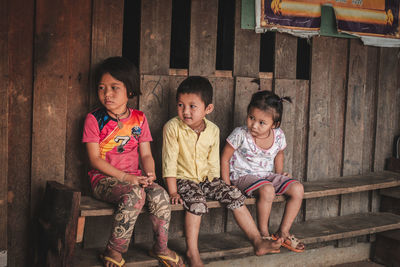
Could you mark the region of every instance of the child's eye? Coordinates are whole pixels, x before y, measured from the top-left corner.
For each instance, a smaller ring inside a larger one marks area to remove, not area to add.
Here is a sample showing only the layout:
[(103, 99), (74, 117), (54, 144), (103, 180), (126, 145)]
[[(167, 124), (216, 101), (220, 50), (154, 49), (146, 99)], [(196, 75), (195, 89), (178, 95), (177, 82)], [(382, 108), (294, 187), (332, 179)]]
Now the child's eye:
[(254, 120), (254, 116), (250, 115), (249, 114), (249, 118), (252, 120)]
[(190, 105), (190, 107), (193, 109), (197, 107), (194, 105)]
[(98, 85), (98, 90), (104, 90), (105, 88), (105, 86), (101, 86), (103, 85), (99, 86)]
[(119, 89), (120, 88), (116, 86), (112, 86), (112, 89), (115, 90)]
[(260, 125), (264, 125), (266, 123), (262, 121), (261, 120)]
[(182, 103), (178, 103), (177, 106), (179, 107), (183, 107), (183, 104)]

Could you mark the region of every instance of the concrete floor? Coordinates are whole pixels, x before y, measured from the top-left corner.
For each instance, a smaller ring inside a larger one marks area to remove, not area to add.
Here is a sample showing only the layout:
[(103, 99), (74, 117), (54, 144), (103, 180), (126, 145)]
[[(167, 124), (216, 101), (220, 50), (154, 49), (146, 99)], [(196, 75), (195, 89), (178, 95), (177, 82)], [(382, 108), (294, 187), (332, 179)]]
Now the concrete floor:
[(362, 261), (349, 263), (336, 265), (332, 266), (333, 267), (385, 267), (385, 266), (368, 260), (366, 261)]

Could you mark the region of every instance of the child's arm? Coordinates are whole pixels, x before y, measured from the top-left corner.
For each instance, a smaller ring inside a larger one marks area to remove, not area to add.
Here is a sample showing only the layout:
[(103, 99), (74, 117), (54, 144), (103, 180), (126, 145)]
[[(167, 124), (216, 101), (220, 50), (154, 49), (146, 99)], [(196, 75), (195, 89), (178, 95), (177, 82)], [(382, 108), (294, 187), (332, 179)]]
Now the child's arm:
[(156, 178), (155, 175), (155, 165), (151, 150), (150, 142), (140, 142), (139, 145), (140, 155), (142, 166), (143, 169), (148, 178), (147, 181), (149, 186), (150, 185), (151, 185)]
[(177, 191), (177, 185), (176, 178), (174, 177), (165, 177), (167, 184), (168, 192), (170, 196), (171, 205), (172, 204), (182, 204), (183, 202), (178, 192)]
[(130, 184), (139, 185), (147, 184), (146, 180), (147, 177), (131, 175), (120, 170), (101, 158), (99, 144), (97, 143), (86, 143), (87, 150), (90, 163), (92, 167), (96, 169), (109, 176), (114, 177), (121, 181), (126, 181), (132, 183)]
[(282, 150), (280, 150), (277, 154), (274, 160), (275, 173), (285, 175), (290, 177), (291, 175), (285, 172), (283, 172), (284, 160), (284, 151)]
[(223, 152), (221, 158), (221, 177), (224, 181), (225, 183), (229, 185), (231, 184), (230, 179), (230, 174), (229, 176), (230, 170), (230, 160), (235, 150), (231, 145), (227, 142), (223, 150)]

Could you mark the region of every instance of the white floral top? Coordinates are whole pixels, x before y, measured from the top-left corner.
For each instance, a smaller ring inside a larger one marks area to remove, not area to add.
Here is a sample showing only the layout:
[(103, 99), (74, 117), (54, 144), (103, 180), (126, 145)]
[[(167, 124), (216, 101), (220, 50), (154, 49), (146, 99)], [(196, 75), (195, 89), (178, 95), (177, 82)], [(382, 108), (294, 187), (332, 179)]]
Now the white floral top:
[(249, 132), (247, 126), (242, 126), (234, 129), (234, 131), (228, 136), (227, 141), (235, 150), (233, 155), (230, 160), (230, 177), (231, 181), (237, 180), (240, 177), (251, 174), (257, 176), (264, 177), (270, 174), (274, 171), (274, 159), (278, 152), (285, 149), (286, 145), (286, 141), (284, 133), (280, 128), (276, 129), (273, 129), (274, 139), (272, 146), (266, 150), (257, 146), (253, 138)]

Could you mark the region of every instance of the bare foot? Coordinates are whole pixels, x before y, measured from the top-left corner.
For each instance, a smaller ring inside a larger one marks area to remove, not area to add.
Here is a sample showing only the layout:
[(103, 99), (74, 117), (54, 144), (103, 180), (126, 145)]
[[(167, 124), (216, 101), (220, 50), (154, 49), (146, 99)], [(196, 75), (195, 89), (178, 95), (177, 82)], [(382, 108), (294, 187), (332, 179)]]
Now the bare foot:
[(204, 265), (200, 257), (200, 256), (199, 252), (189, 252), (189, 250), (186, 254), (189, 264), (190, 267), (204, 267)]
[(261, 240), (261, 241), (256, 243), (255, 246), (255, 254), (258, 256), (264, 255), (268, 253), (278, 253), (281, 251), (279, 250), (282, 244), (283, 240), (284, 239), (280, 238), (275, 241), (262, 239)]
[(104, 257), (109, 257), (113, 259), (115, 261), (119, 263), (122, 261), (122, 254), (117, 251), (107, 247), (103, 255), (103, 261), (105, 267), (117, 267), (119, 266), (110, 261), (106, 259), (104, 259)]

